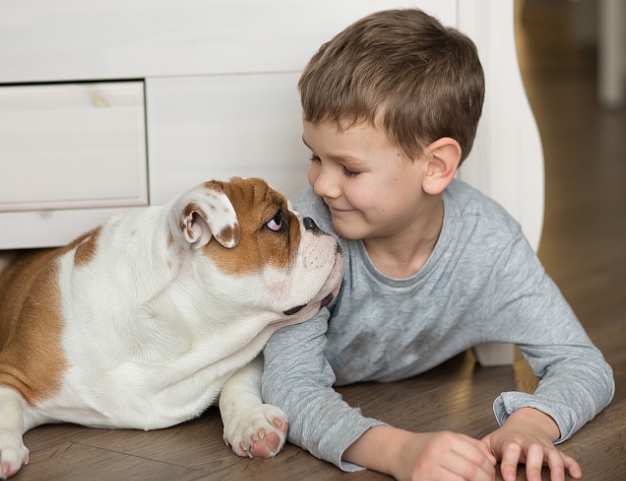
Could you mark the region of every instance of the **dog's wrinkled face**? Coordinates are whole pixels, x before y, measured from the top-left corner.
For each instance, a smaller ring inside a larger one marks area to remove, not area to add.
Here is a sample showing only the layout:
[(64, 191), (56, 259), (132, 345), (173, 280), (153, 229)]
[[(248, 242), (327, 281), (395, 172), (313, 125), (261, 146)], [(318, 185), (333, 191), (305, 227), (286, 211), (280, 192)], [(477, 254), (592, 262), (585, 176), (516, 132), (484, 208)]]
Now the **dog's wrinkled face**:
[(301, 225), (295, 213), (289, 210), (286, 199), (259, 179), (233, 179), (231, 183), (216, 182), (208, 183), (220, 186), (230, 201), (236, 213), (238, 228), (231, 231), (239, 232), (239, 240), (233, 248), (225, 250), (217, 243), (210, 243), (204, 246), (204, 253), (225, 273), (236, 276), (249, 275), (259, 272), (269, 266), (286, 271), (295, 260), (296, 252), (301, 240)]
[[(213, 239), (203, 244), (196, 257), (203, 280), (211, 284), (211, 290), (230, 302), (234, 297), (241, 315), (248, 315), (242, 311), (249, 307), (255, 316), (273, 322), (289, 319), (295, 322), (311, 316), (323, 305), (330, 301), (340, 282), (343, 263), (341, 249), (336, 238), (320, 231), (311, 219), (305, 219), (290, 209), (284, 196), (271, 188), (262, 179), (245, 179), (235, 178), (228, 182), (211, 181), (204, 184), (209, 196), (224, 194), (222, 208), (209, 207), (199, 220), (193, 206), (184, 209), (183, 216), (193, 222), (181, 222), (181, 229), (187, 229), (193, 238), (193, 230), (206, 219), (206, 224), (200, 230), (210, 229)], [(218, 199), (214, 198), (211, 204), (215, 205)]]

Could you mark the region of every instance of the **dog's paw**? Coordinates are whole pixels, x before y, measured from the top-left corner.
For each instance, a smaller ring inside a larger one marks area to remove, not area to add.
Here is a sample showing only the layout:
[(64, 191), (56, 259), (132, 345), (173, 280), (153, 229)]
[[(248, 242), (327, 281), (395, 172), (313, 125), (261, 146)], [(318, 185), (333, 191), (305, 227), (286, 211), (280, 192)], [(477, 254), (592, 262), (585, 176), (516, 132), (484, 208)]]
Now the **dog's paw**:
[(7, 430), (0, 430), (0, 478), (5, 479), (14, 475), (24, 465), (28, 464), (29, 458), (29, 452), (23, 443), (22, 436)]
[(252, 458), (257, 457), (267, 458), (276, 455), (282, 448), (286, 439), (288, 424), (285, 414), (277, 407), (267, 404), (259, 404), (239, 414), (236, 419), (231, 419), (224, 427), (224, 439), (227, 445), (231, 446), (234, 452), (239, 456)]

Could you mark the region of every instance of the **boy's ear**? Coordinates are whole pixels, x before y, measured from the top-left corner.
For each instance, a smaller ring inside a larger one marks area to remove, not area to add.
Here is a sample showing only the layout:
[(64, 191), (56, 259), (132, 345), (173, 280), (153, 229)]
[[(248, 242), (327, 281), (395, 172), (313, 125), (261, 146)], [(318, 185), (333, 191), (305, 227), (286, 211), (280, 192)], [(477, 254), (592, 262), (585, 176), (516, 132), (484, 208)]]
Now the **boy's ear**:
[(424, 152), (424, 159), (427, 164), (422, 186), (425, 192), (431, 195), (436, 195), (442, 193), (452, 180), (458, 168), (461, 156), (462, 150), (459, 143), (455, 140), (448, 137), (444, 137), (433, 142), (427, 146)]

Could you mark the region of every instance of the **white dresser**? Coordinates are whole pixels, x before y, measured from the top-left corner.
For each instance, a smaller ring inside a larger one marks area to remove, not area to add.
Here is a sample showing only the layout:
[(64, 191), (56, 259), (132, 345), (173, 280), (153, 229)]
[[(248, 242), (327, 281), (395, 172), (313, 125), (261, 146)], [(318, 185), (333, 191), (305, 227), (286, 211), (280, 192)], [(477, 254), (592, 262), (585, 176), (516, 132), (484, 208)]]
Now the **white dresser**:
[(0, 249), (59, 245), (100, 223), (114, 211), (165, 202), (193, 184), (212, 178), (261, 176), (289, 196), (304, 186), (309, 154), (301, 143), (300, 111), (296, 86), (300, 70), (318, 46), (350, 23), (375, 10), (419, 5), (446, 24), (456, 26), (476, 40), (487, 76), (487, 100), (474, 151), (459, 175), (502, 202), (522, 223), (531, 241), (538, 245), (543, 209), (543, 168), (540, 143), (519, 76), (513, 38), (513, 1), (455, 0), (367, 0), (106, 0), (0, 0)]

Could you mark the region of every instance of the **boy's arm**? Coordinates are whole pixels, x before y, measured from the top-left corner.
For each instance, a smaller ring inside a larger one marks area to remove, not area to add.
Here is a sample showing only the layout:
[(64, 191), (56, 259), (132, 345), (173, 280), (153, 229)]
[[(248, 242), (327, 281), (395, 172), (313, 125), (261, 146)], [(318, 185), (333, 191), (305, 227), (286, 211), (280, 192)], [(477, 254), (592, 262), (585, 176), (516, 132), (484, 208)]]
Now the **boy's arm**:
[(350, 407), (332, 387), (335, 377), (331, 367), (325, 357), (324, 350), (329, 314), (328, 309), (323, 308), (315, 317), (301, 324), (283, 328), (273, 334), (264, 350), (265, 365), (262, 387), (264, 401), (279, 407), (286, 413), (289, 424), (289, 441), (304, 448), (317, 457), (333, 463), (345, 471), (354, 471), (363, 468), (343, 461), (342, 457), (344, 450), (371, 427), (383, 424), (379, 421), (363, 417), (358, 409)]
[(468, 436), (451, 432), (415, 433), (384, 425), (373, 427), (367, 431), (345, 451), (343, 459), (392, 476), (399, 481), (419, 479), (420, 480), (437, 480), (458, 479), (475, 481), (494, 480), (496, 460), (486, 444)]
[(426, 475), (440, 473), (433, 479), (447, 479), (443, 473), (464, 475), (462, 479), (481, 481), (493, 479), (495, 459), (484, 443), (464, 435), (450, 432), (434, 433), (414, 433), (391, 427), (372, 419), (364, 418), (358, 409), (349, 407), (332, 388), (335, 377), (324, 355), (324, 349), (328, 310), (323, 308), (316, 317), (301, 324), (281, 329), (274, 334), (264, 350), (265, 368), (262, 385), (264, 401), (277, 406), (284, 410), (289, 420), (289, 441), (304, 448), (317, 457), (333, 463), (345, 471), (355, 471), (364, 467), (392, 475), (398, 480), (429, 479)]
[(560, 434), (557, 443), (567, 439), (608, 405), (613, 396), (615, 387), (612, 370), (599, 350), (594, 346), (571, 308), (556, 285), (550, 278), (523, 236), (519, 234), (502, 253), (492, 269), (490, 280), (483, 295), (484, 303), (482, 315), (486, 320), (483, 329), (491, 334), (488, 340), (515, 343), (540, 381), (533, 394), (521, 392), (504, 392), (495, 400), (494, 411), (500, 426), (519, 408), (534, 408), (550, 416), (557, 424)]
[(545, 274), (543, 279), (537, 283), (534, 289), (543, 292), (544, 296), (530, 296), (519, 304), (520, 316), (511, 327), (511, 336), (539, 379), (539, 383), (533, 394), (521, 392), (504, 392), (494, 401), (494, 413), (501, 426), (513, 413), (522, 408), (534, 408), (546, 414), (556, 422), (560, 436), (553, 441), (559, 443), (567, 439), (604, 409), (612, 399), (615, 388), (612, 370), (599, 350), (594, 346), (573, 312), (553, 282)]
[(499, 424), (503, 425), (517, 410), (524, 408), (532, 408), (547, 414), (557, 425), (560, 435), (553, 441), (558, 444), (568, 439), (607, 406), (614, 394), (615, 386), (611, 368), (605, 361), (599, 350), (593, 346), (577, 321), (559, 326), (561, 334), (555, 332), (550, 335), (544, 330), (539, 337), (546, 343), (542, 346), (534, 345), (517, 345), (529, 363), (539, 382), (533, 394), (522, 392), (504, 392), (495, 400), (493, 408)]
[(498, 340), (516, 343), (540, 381), (534, 393), (504, 392), (494, 401), (494, 412), (501, 427), (483, 439), (501, 461), (504, 480), (515, 479), (515, 470), (518, 463), (526, 464), (527, 479), (540, 479), (540, 467), (545, 463), (551, 470), (551, 479), (563, 479), (565, 468), (574, 477), (580, 477), (580, 466), (571, 458), (559, 452), (553, 445), (567, 439), (608, 405), (613, 395), (615, 387), (611, 368), (589, 338), (572, 310), (554, 283), (547, 275), (532, 250), (521, 236), (516, 242), (512, 242), (508, 255), (502, 257), (494, 270), (490, 291), (485, 296), (495, 309), (484, 316), (492, 321), (491, 329), (500, 332)]

